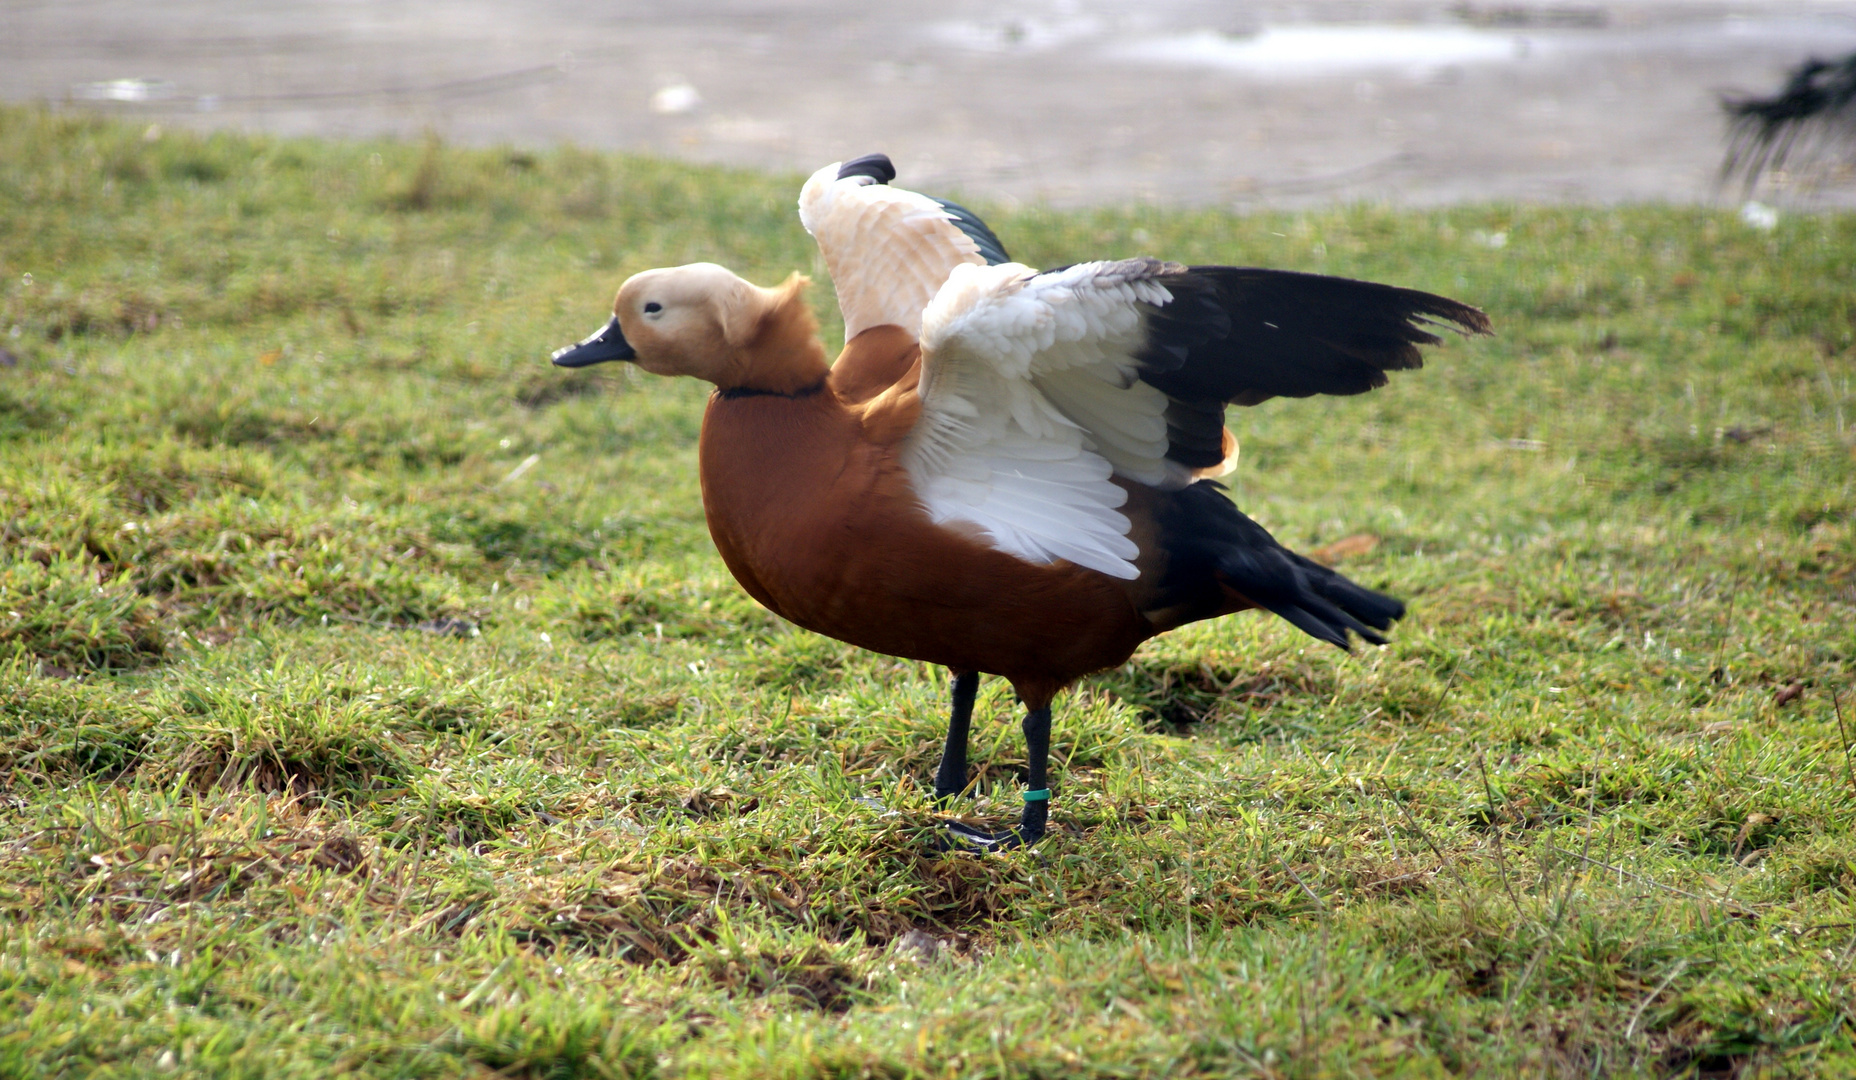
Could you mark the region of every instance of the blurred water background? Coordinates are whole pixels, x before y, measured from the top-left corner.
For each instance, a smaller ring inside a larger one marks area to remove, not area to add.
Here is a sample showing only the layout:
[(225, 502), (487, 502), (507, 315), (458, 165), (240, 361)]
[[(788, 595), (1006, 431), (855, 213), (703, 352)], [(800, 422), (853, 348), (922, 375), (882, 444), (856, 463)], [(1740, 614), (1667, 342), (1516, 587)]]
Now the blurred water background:
[(1753, 194), (1718, 181), (1723, 148), (1722, 92), (1771, 92), (1800, 59), (1856, 51), (1856, 2), (1653, 0), (1318, 0), (1241, 4), (1177, 0), (1000, 0), (874, 5), (843, 0), (723, 0), (677, 4), (598, 0), (436, 0), (432, 2), (223, 0), (8, 0), (0, 9), (0, 98), (144, 116), (150, 124), (534, 146), (565, 142), (792, 172), (879, 149), (895, 157), (906, 184), (974, 197), (1069, 206), (1147, 200), (1175, 204), (1290, 206), (1362, 200), (1425, 205), (1471, 200), (1740, 202), (1750, 194), (1780, 206), (1856, 206), (1856, 179), (1846, 156), (1768, 176)]

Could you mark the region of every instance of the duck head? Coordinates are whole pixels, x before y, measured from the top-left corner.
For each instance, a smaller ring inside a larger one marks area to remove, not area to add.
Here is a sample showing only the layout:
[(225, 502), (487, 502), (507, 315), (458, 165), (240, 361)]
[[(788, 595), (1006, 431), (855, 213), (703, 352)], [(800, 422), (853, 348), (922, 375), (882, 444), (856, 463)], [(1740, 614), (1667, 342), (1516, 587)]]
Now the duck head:
[(576, 344), (554, 352), (553, 364), (574, 368), (625, 359), (654, 374), (698, 377), (724, 390), (743, 388), (786, 394), (819, 381), (828, 370), (813, 318), (802, 296), (807, 279), (796, 273), (775, 289), (758, 287), (716, 264), (698, 263), (677, 267), (648, 270), (632, 276), (620, 287), (614, 302), (612, 319), (603, 328)]

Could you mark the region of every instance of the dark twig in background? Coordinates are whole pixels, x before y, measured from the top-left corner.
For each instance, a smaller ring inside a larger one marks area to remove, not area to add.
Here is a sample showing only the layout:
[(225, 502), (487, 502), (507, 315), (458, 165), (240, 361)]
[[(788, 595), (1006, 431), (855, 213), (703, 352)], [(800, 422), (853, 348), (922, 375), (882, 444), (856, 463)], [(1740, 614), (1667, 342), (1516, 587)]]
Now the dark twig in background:
[(1722, 107), (1729, 117), (1729, 146), (1722, 170), (1723, 183), (1737, 173), (1743, 175), (1744, 191), (1750, 193), (1763, 174), (1781, 169), (1796, 156), (1828, 156), (1856, 145), (1856, 52), (1835, 62), (1812, 58), (1794, 69), (1783, 88), (1771, 97), (1723, 95)]

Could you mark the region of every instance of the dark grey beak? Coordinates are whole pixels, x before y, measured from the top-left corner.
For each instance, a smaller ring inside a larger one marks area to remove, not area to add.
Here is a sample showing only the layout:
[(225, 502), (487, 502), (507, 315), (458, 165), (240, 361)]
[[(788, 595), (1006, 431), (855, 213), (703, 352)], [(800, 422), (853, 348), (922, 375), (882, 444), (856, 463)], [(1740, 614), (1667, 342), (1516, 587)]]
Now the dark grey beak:
[(577, 368), (603, 362), (635, 359), (636, 353), (623, 335), (616, 315), (602, 328), (578, 343), (555, 351), (551, 356), (554, 365), (570, 368)]

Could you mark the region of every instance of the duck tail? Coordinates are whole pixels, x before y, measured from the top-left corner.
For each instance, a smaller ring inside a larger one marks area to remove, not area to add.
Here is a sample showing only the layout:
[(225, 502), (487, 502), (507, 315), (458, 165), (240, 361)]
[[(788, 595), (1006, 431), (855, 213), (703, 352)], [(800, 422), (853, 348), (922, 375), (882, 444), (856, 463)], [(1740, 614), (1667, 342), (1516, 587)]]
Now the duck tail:
[(1401, 601), (1358, 584), (1338, 572), (1283, 547), (1266, 529), (1238, 511), (1217, 482), (1202, 480), (1177, 493), (1166, 534), (1171, 575), (1180, 586), (1208, 572), (1218, 586), (1250, 605), (1270, 611), (1315, 638), (1350, 651), (1350, 634), (1379, 646), (1387, 643), (1384, 634), (1407, 610)]
[(1383, 632), (1406, 613), (1403, 602), (1357, 584), (1341, 574), (1279, 545), (1258, 525), (1256, 530), (1269, 540), (1269, 546), (1247, 545), (1229, 550), (1219, 562), (1219, 579), (1232, 591), (1279, 616), (1311, 636), (1350, 651), (1349, 632), (1377, 646), (1387, 643)]

